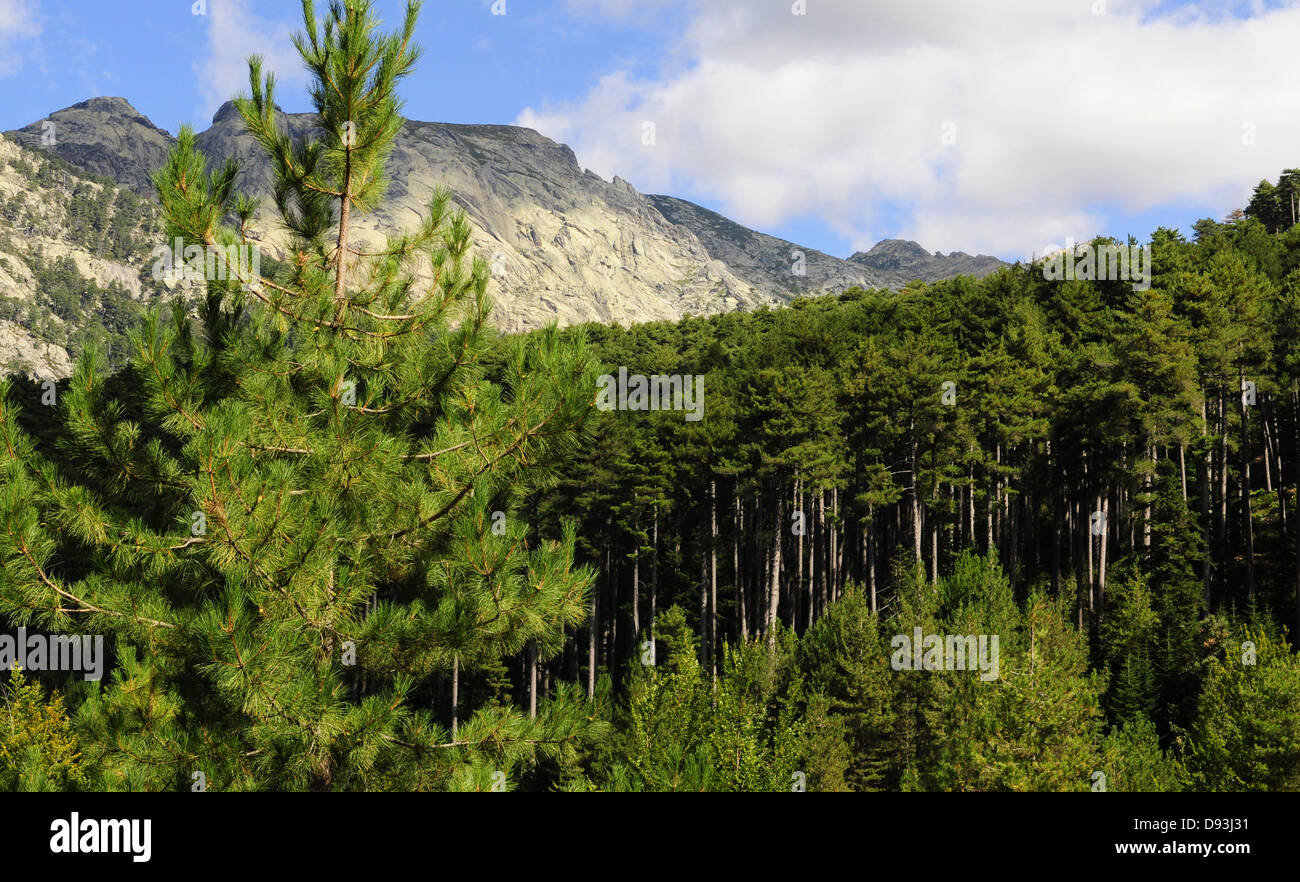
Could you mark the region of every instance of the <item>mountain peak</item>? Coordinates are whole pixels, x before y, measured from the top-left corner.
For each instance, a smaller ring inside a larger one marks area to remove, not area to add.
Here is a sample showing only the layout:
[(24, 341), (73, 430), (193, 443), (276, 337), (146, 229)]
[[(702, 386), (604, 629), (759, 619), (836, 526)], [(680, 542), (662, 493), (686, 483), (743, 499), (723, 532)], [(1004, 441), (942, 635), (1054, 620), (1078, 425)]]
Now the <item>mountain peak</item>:
[[(230, 119), (238, 120), (242, 119), (235, 105), (233, 100), (226, 100), (218, 109), (215, 113), (212, 119), (212, 126)], [(284, 111), (277, 103), (274, 108), (277, 115), (283, 115)]]
[(915, 241), (896, 239), (883, 239), (866, 252), (855, 252), (848, 260), (883, 274), (894, 284), (904, 284), (914, 278), (929, 282), (960, 275), (983, 276), (995, 271), (1004, 264), (999, 259), (986, 255), (972, 256), (960, 251), (945, 255), (938, 251), (931, 253)]
[(115, 96), (97, 96), (72, 105), (64, 110), (93, 110), (97, 111), (129, 114), (135, 116), (143, 116), (125, 97)]
[[(916, 241), (897, 239), (882, 239), (866, 253), (859, 252), (849, 259), (861, 256), (870, 257), (887, 257), (895, 259), (925, 259), (932, 255)], [(941, 256), (937, 251), (934, 256)]]

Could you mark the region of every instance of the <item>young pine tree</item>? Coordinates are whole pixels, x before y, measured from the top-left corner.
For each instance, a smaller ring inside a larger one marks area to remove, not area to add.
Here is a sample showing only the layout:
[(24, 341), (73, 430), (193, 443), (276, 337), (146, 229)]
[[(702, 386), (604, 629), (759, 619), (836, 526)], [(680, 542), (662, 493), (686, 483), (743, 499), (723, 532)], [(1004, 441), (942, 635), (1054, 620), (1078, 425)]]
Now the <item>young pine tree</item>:
[[(117, 669), (75, 709), (85, 768), (97, 770), (102, 788), (187, 789), (200, 771), (209, 789), (482, 789), (513, 786), (519, 771), (542, 755), (561, 759), (589, 718), (571, 701), (544, 702), (533, 717), (510, 706), (456, 707), (458, 679), (534, 646), (542, 662), (562, 650), (565, 631), (583, 623), (592, 573), (573, 564), (573, 529), (552, 525), (561, 541), (539, 542), (517, 503), (551, 478), (549, 465), (583, 441), (594, 402), (596, 371), (582, 338), (549, 330), (498, 344), (488, 323), (488, 267), (470, 254), (470, 226), (439, 188), (419, 229), (362, 250), (354, 246), (353, 219), (383, 197), (385, 159), (403, 122), (395, 87), (419, 57), (411, 41), (420, 5), (412, 1), (396, 34), (380, 35), (368, 0), (333, 1), (323, 22), (304, 0), (305, 31), (293, 40), (314, 80), (310, 92), (320, 123), (314, 137), (296, 144), (275, 125), (274, 78), (250, 57), (251, 94), (235, 104), (272, 166), (277, 217), (289, 234), (287, 261), (266, 277), (243, 266), (226, 280), (210, 279), (195, 322), (178, 305), (168, 319), (150, 314), (139, 336), (125, 396), (111, 394), (94, 352), (82, 361), (61, 400), (62, 452), (57, 466), (19, 429), (10, 403), (0, 407), (0, 617), (54, 631), (109, 634)], [(155, 179), (171, 238), (202, 249), (248, 247), (257, 205), (235, 192), (236, 164), (209, 172), (189, 127)], [(489, 384), (477, 362), (491, 344), (508, 347), (501, 385)]]

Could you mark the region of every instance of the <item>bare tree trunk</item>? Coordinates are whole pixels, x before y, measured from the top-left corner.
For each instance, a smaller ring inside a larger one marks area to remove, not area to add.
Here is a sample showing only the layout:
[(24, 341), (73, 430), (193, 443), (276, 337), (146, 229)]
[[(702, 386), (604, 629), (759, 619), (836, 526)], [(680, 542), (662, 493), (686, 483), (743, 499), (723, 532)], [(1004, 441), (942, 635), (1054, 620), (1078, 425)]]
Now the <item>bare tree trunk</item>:
[[(1250, 464), (1248, 441), (1248, 408), (1243, 395), (1241, 402), (1241, 472), (1243, 509), (1243, 521), (1246, 550), (1247, 581), (1248, 601), (1253, 603), (1255, 592), (1253, 521), (1252, 514)], [(1244, 384), (1244, 370), (1239, 368), (1240, 378)]]
[(458, 728), (459, 679), (459, 659), (458, 654), (453, 654), (453, 665), (451, 689), (451, 738), (453, 742), (456, 740)]
[(969, 469), (969, 485), (966, 493), (968, 505), (969, 530), (967, 538), (968, 547), (974, 548), (976, 544), (976, 522), (975, 499), (975, 484), (974, 467), (972, 464)]
[(1187, 476), (1185, 454), (1185, 445), (1180, 442), (1178, 446), (1179, 456), (1179, 464), (1181, 481), (1182, 499), (1184, 503), (1188, 503)]
[(528, 663), (527, 667), (529, 702), (529, 713), (530, 719), (535, 719), (536, 715), (537, 701), (537, 669), (538, 653), (536, 641), (534, 640), (529, 643)]
[[(1226, 572), (1230, 558), (1227, 547), (1228, 503), (1228, 466), (1226, 404), (1224, 389), (1220, 386), (1218, 400), (1219, 407), (1218, 420), (1219, 435), (1218, 464), (1219, 487), (1218, 504), (1219, 508), (1218, 545), (1224, 570)], [(1223, 576), (1221, 572), (1219, 584), (1223, 585)]]
[(1297, 511), (1296, 526), (1294, 530), (1296, 541), (1294, 598), (1295, 614), (1295, 634), (1300, 635), (1300, 379), (1293, 380), (1293, 391), (1292, 395), (1294, 431), (1292, 467), (1297, 493)]
[(1100, 624), (1104, 612), (1107, 565), (1107, 548), (1109, 529), (1109, 498), (1107, 494), (1101, 498), (1102, 523), (1103, 527), (1100, 538), (1097, 604), (1097, 620)]
[(652, 577), (649, 601), (649, 636), (651, 659), (657, 660), (655, 627), (657, 620), (657, 600), (659, 581), (659, 564), (658, 549), (659, 545), (658, 516), (658, 508), (656, 504), (653, 509), (652, 539), (653, 553)]
[(594, 698), (597, 664), (597, 638), (599, 629), (598, 606), (599, 589), (594, 585), (590, 593), (589, 607), (588, 648), (588, 675), (587, 690), (589, 699)]
[(1212, 602), (1212, 563), (1214, 554), (1213, 541), (1213, 530), (1210, 517), (1210, 483), (1212, 476), (1212, 456), (1208, 443), (1207, 406), (1203, 399), (1201, 408), (1203, 449), (1202, 458), (1202, 467), (1198, 482), (1200, 486), (1201, 520), (1206, 546), (1206, 553), (1202, 563), (1203, 599), (1206, 610), (1210, 611)]
[(831, 601), (840, 600), (842, 581), (840, 538), (840, 487), (831, 487), (831, 566), (828, 571), (831, 576)]
[(911, 495), (914, 559), (917, 564), (922, 564), (921, 508), (919, 496), (918, 459), (918, 442), (914, 436), (911, 445)]
[(1095, 555), (1092, 530), (1092, 519), (1091, 514), (1086, 520), (1085, 529), (1088, 541), (1088, 607), (1090, 615), (1095, 615), (1096, 607), (1096, 578), (1094, 556)]
[[(798, 531), (796, 535), (796, 578), (794, 587), (791, 593), (792, 597), (789, 624), (792, 630), (796, 629), (802, 609), (804, 597), (804, 533), (806, 526), (802, 504), (802, 481), (796, 479), (793, 500), (794, 512), (799, 516), (797, 521)], [(811, 617), (811, 604), (807, 615)]]
[(994, 515), (995, 507), (994, 496), (991, 494), (986, 494), (986, 518), (987, 524), (985, 554), (987, 555), (992, 553), (996, 547), (994, 543)]
[(765, 631), (769, 646), (775, 646), (776, 632), (775, 628), (779, 601), (782, 541), (783, 509), (783, 497), (779, 490), (775, 493), (776, 505), (772, 557)]
[(822, 530), (819, 518), (813, 508), (817, 504), (813, 499), (820, 500), (821, 491), (817, 490), (816, 498), (810, 493), (808, 497), (809, 513), (808, 521), (810, 532), (808, 574), (810, 596), (819, 616), (825, 614), (826, 604), (820, 581), (821, 572), (818, 566), (819, 553)]
[[(641, 635), (639, 604), (640, 598), (639, 566), (640, 550), (639, 535), (636, 540), (638, 544), (634, 551), (633, 557), (632, 580), (632, 638), (634, 643)], [(634, 525), (634, 537), (640, 525)]]
[(716, 484), (716, 478), (710, 481), (710, 508), (711, 524), (710, 547), (709, 551), (710, 573), (708, 608), (708, 634), (710, 666), (715, 686), (717, 679), (717, 664), (716, 659), (717, 639), (716, 635), (717, 625), (717, 540), (718, 534)]
[(938, 533), (939, 527), (936, 515), (939, 490), (937, 481), (932, 494), (932, 504), (929, 518), (931, 554), (930, 569), (930, 580), (932, 585), (937, 585), (938, 579)]
[(867, 516), (867, 523), (871, 532), (868, 544), (868, 575), (871, 609), (873, 613), (878, 611), (877, 596), (876, 565), (876, 536), (873, 504), (868, 503)]
[(742, 558), (740, 550), (740, 538), (744, 529), (744, 522), (738, 483), (738, 478), (734, 490), (733, 539), (733, 559), (736, 597), (737, 606), (738, 634), (741, 642), (748, 642), (749, 633), (743, 575), (742, 570)]
[(1157, 464), (1158, 455), (1154, 443), (1148, 443), (1148, 453), (1151, 465), (1151, 469), (1144, 479), (1146, 499), (1144, 511), (1144, 527), (1143, 531), (1144, 543), (1144, 548), (1150, 549), (1152, 537), (1152, 523), (1153, 507), (1152, 500), (1154, 475)]
[(1261, 422), (1264, 447), (1263, 456), (1265, 483), (1266, 492), (1271, 494), (1273, 490), (1272, 471), (1274, 456), (1274, 447), (1270, 427), (1269, 413), (1270, 409), (1270, 397), (1267, 393), (1260, 397), (1262, 418)]
[[(705, 671), (710, 670), (710, 645), (708, 633), (709, 628), (708, 615), (709, 585), (709, 558), (702, 541), (700, 552), (699, 603), (699, 625), (700, 629), (699, 654), (700, 667)], [(701, 523), (701, 531), (704, 529)]]

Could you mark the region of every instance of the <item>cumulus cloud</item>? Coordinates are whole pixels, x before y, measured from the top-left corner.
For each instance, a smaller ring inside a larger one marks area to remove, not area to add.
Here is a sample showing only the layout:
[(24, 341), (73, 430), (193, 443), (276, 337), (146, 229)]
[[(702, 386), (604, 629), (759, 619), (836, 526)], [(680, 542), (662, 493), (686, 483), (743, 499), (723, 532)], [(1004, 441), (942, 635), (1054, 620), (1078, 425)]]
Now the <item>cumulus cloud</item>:
[[(1007, 0), (977, 4), (935, 0), (807, 0), (803, 16), (791, 2), (736, 4), (730, 0), (696, 0), (680, 41), (653, 75), (611, 70), (577, 101), (525, 109), (516, 121), (572, 145), (581, 162), (607, 178), (619, 173), (644, 191), (699, 193), (745, 224), (766, 229), (797, 218), (817, 217), (862, 249), (886, 235), (916, 239), (931, 248), (1026, 256), (1050, 242), (1087, 238), (1124, 218), (1165, 206), (1201, 202), (1238, 208), (1255, 182), (1296, 164), (1294, 148), (1300, 141), (1300, 78), (1290, 45), (1300, 28), (1298, 3), (1256, 3), (1242, 19), (1236, 3), (1216, 2), (1169, 8), (1156, 0)], [(628, 5), (618, 0), (570, 0), (616, 16)], [(645, 123), (654, 123), (653, 144), (647, 143)]]
[(206, 0), (205, 13), (200, 20), (206, 22), (207, 52), (195, 62), (195, 72), (199, 80), (202, 104), (199, 109), (201, 120), (209, 119), (222, 104), (239, 92), (248, 93), (248, 72), (247, 57), (252, 54), (263, 55), (263, 72), (275, 73), (278, 102), (284, 107), (293, 90), (304, 88), (307, 78), (300, 58), (290, 41), (290, 34), (301, 29), (301, 19), (268, 19), (256, 13), (250, 0)]
[(35, 0), (0, 0), (0, 77), (6, 77), (16, 73), (22, 68), (23, 54), (20, 48), (23, 43), (39, 37), (41, 30), (41, 24), (37, 12)]

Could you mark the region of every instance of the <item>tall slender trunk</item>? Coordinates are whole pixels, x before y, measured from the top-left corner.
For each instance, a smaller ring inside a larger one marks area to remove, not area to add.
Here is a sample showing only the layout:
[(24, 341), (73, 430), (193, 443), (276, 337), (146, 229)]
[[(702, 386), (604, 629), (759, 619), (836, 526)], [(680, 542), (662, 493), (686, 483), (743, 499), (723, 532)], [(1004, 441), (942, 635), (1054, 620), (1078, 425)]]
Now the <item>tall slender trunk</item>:
[(1097, 621), (1100, 622), (1104, 613), (1107, 567), (1108, 536), (1110, 531), (1109, 526), (1109, 495), (1104, 495), (1101, 500), (1102, 528), (1099, 546), (1098, 586), (1097, 599)]
[[(917, 564), (922, 563), (921, 508), (919, 495), (918, 458), (918, 449), (919, 443), (914, 436), (911, 445), (911, 498), (914, 559)], [(914, 432), (914, 421), (910, 429)]]
[(710, 509), (711, 527), (709, 559), (710, 578), (709, 582), (708, 617), (708, 635), (710, 664), (713, 680), (716, 686), (717, 676), (717, 663), (716, 659), (717, 641), (717, 546), (718, 531), (716, 487), (716, 478), (710, 481)]
[[(1241, 402), (1241, 474), (1244, 536), (1246, 549), (1245, 558), (1247, 570), (1247, 584), (1248, 602), (1253, 603), (1255, 592), (1253, 522), (1252, 514), (1250, 463), (1248, 441), (1248, 406), (1243, 395)], [(1244, 384), (1244, 369), (1239, 367), (1239, 376)]]
[(1220, 587), (1225, 583), (1225, 575), (1231, 559), (1228, 550), (1228, 465), (1226, 405), (1225, 392), (1221, 385), (1218, 397), (1219, 410), (1218, 417), (1218, 521), (1217, 546), (1222, 569), (1219, 575)]
[(597, 639), (600, 627), (598, 615), (598, 601), (600, 589), (594, 585), (590, 593), (589, 606), (588, 647), (588, 670), (587, 687), (588, 699), (594, 698), (597, 666)]
[(639, 525), (634, 524), (633, 532), (637, 546), (634, 550), (633, 558), (631, 602), (632, 625), (631, 634), (633, 642), (639, 639), (641, 634), (640, 615), (640, 571), (639, 566), (640, 562)]
[(1202, 445), (1201, 470), (1198, 481), (1200, 487), (1201, 521), (1205, 542), (1205, 555), (1202, 563), (1203, 601), (1207, 612), (1212, 608), (1212, 587), (1213, 531), (1210, 516), (1210, 484), (1212, 473), (1212, 457), (1208, 442), (1207, 405), (1203, 399), (1201, 408), (1202, 424)]
[(1265, 486), (1266, 492), (1271, 494), (1273, 490), (1272, 476), (1274, 456), (1274, 447), (1270, 430), (1270, 421), (1269, 417), (1270, 405), (1270, 397), (1267, 393), (1260, 397), (1261, 411), (1261, 426), (1264, 449), (1262, 458), (1264, 466)]
[(841, 597), (842, 575), (841, 549), (839, 539), (840, 521), (838, 503), (838, 488), (833, 486), (831, 491), (832, 509), (832, 516), (829, 535), (830, 547), (830, 560), (828, 571), (830, 578), (830, 596), (832, 603)]
[(1188, 503), (1187, 476), (1185, 454), (1185, 445), (1180, 442), (1178, 446), (1179, 456), (1179, 464), (1181, 483), (1182, 499), (1184, 503)]
[(1149, 440), (1148, 445), (1148, 454), (1150, 462), (1150, 470), (1144, 479), (1144, 493), (1146, 497), (1143, 522), (1143, 530), (1144, 548), (1150, 549), (1152, 537), (1153, 493), (1153, 482), (1158, 456), (1155, 444)]
[(878, 611), (876, 572), (876, 537), (874, 511), (874, 505), (868, 502), (867, 513), (867, 525), (871, 532), (868, 543), (868, 559), (867, 564), (871, 609), (873, 613)]
[[(802, 480), (796, 480), (794, 490), (793, 502), (794, 510), (799, 516), (798, 525), (799, 529), (796, 535), (796, 577), (792, 595), (792, 600), (789, 625), (793, 631), (797, 627), (799, 618), (803, 613), (802, 607), (804, 603), (804, 533), (806, 529), (806, 520), (803, 516), (802, 493)], [(810, 604), (807, 616), (811, 617), (811, 606)]]
[(529, 646), (527, 671), (529, 702), (529, 713), (530, 719), (536, 719), (537, 697), (538, 651), (536, 641), (531, 640)]
[(451, 685), (451, 737), (453, 742), (456, 740), (458, 728), (459, 682), (459, 658), (458, 653), (453, 655), (453, 665)]
[(1300, 636), (1300, 377), (1293, 381), (1292, 405), (1293, 421), (1293, 455), (1292, 459), (1293, 481), (1297, 489), (1296, 526), (1294, 530), (1296, 546), (1294, 596), (1295, 618), (1295, 634)]
[(814, 510), (815, 504), (814, 499), (820, 500), (821, 490), (817, 490), (816, 498), (810, 493), (808, 497), (809, 513), (808, 521), (810, 533), (809, 539), (808, 572), (809, 591), (812, 602), (816, 607), (818, 616), (823, 615), (827, 606), (820, 582), (821, 571), (818, 565), (821, 536), (822, 529), (817, 515)]
[(743, 530), (743, 514), (738, 483), (738, 478), (733, 489), (734, 498), (733, 505), (733, 570), (736, 601), (737, 634), (740, 642), (748, 642), (748, 627), (745, 597), (740, 540)]
[(783, 514), (783, 497), (779, 490), (774, 494), (776, 503), (775, 514), (775, 528), (773, 532), (773, 544), (766, 616), (765, 632), (769, 645), (775, 647), (777, 617), (780, 589)]
[[(709, 557), (702, 538), (700, 552), (699, 589), (699, 658), (702, 669), (706, 671), (710, 670), (710, 653), (708, 605), (709, 597)], [(704, 525), (700, 525), (703, 533)]]
[(930, 569), (930, 580), (932, 585), (937, 585), (938, 579), (938, 551), (939, 547), (938, 538), (938, 520), (935, 516), (938, 506), (939, 487), (937, 481), (932, 494), (932, 502), (929, 519), (931, 552)]
[(652, 568), (652, 576), (649, 600), (649, 630), (650, 656), (652, 660), (657, 660), (655, 628), (657, 617), (657, 601), (659, 581), (659, 561), (658, 550), (659, 546), (658, 515), (658, 508), (656, 504), (653, 509), (652, 534), (653, 557)]

